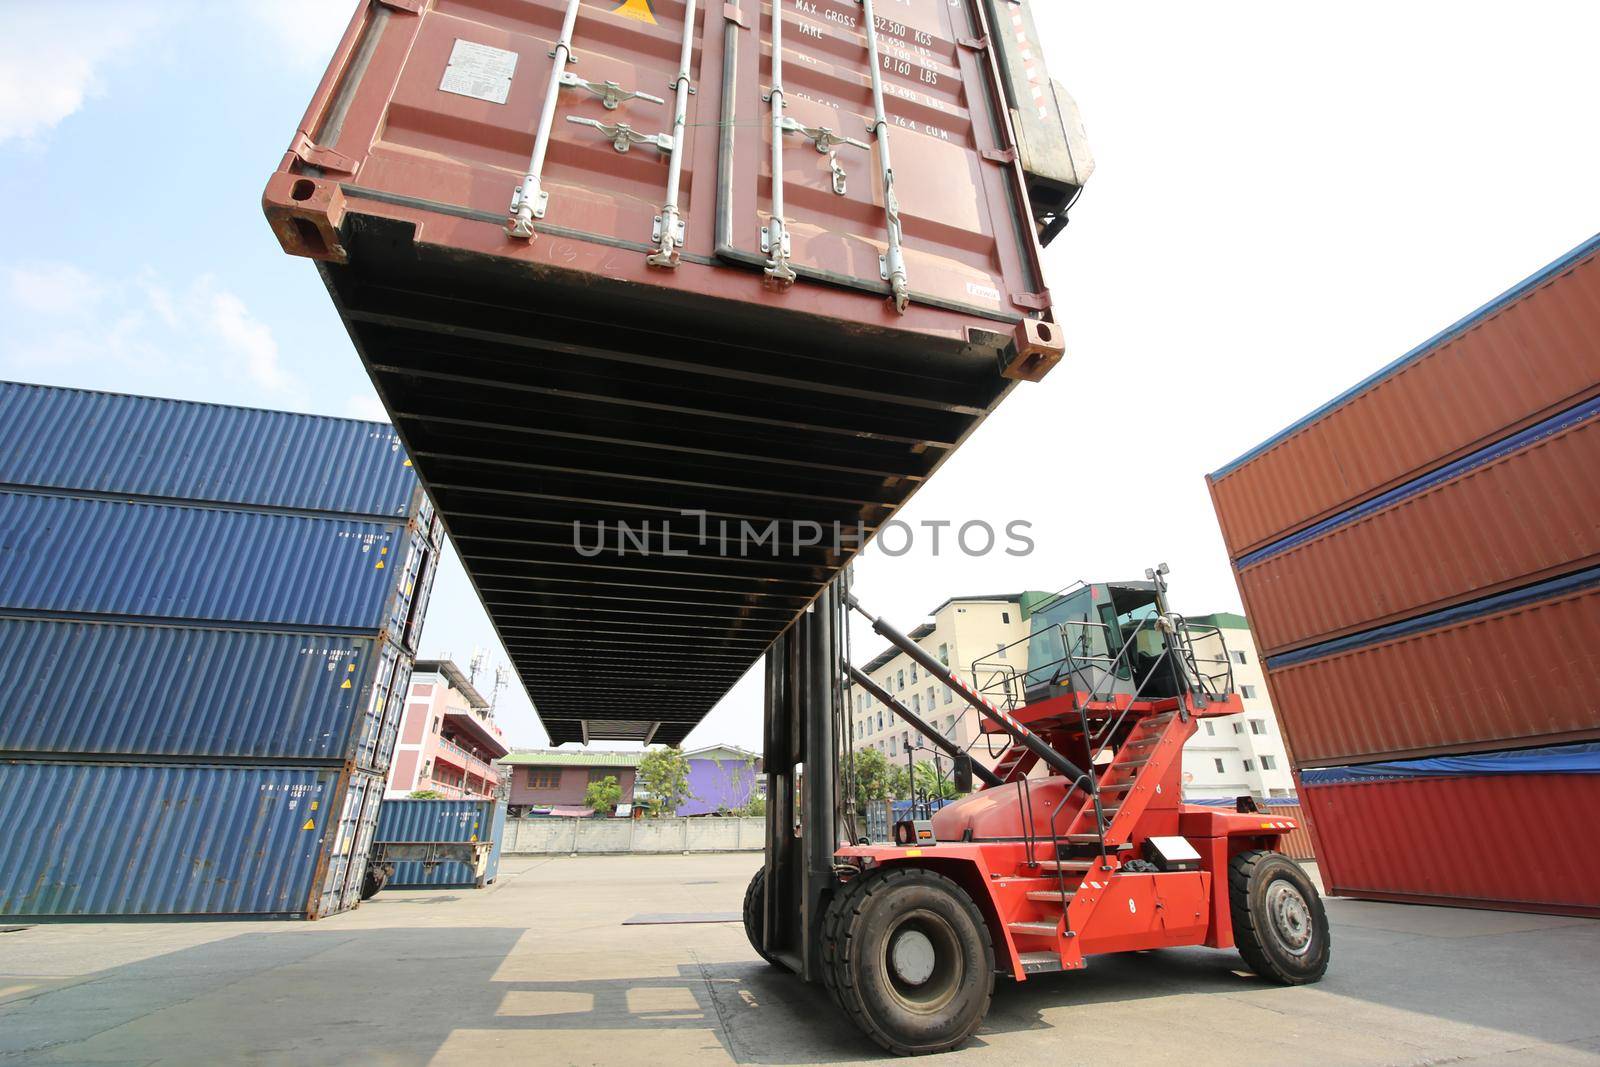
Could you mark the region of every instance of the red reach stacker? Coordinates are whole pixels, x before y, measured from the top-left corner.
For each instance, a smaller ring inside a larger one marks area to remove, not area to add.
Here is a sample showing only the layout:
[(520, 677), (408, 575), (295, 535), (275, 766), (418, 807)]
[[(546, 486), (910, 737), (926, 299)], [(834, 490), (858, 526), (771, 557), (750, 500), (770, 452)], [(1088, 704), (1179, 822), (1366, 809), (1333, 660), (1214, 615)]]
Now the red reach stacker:
[[(843, 1009), (867, 1035), (894, 1054), (930, 1053), (957, 1047), (976, 1031), (986, 1015), (997, 973), (1022, 981), (1039, 974), (1081, 968), (1096, 954), (1187, 946), (1237, 948), (1251, 970), (1275, 983), (1300, 984), (1319, 980), (1329, 960), (1329, 931), (1321, 897), (1299, 865), (1275, 849), (1294, 821), (1264, 814), (1246, 797), (1232, 811), (1182, 803), (1182, 749), (1202, 719), (1242, 713), (1221, 631), (1193, 626), (1166, 609), (1164, 564), (1143, 581), (1078, 586), (1034, 610), (1026, 657), (1010, 647), (971, 664), (972, 685), (891, 625), (869, 615), (874, 630), (978, 712), (984, 733), (1004, 748), (992, 770), (976, 763), (862, 673), (848, 668), (851, 684), (862, 687), (953, 759), (959, 789), (975, 774), (980, 788), (924, 820), (897, 823), (892, 844), (857, 843), (833, 851), (832, 880), (817, 908), (817, 972)], [(770, 949), (763, 923), (768, 869), (762, 869), (747, 892), (745, 916), (752, 943), (770, 962), (788, 963)], [(840, 603), (866, 614), (846, 591)]]

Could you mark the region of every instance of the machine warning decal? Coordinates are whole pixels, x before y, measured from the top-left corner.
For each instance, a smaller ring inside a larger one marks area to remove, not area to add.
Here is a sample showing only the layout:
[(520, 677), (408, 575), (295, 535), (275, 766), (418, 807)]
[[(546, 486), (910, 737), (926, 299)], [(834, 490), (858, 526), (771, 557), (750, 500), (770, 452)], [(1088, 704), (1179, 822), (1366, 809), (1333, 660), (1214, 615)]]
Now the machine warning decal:
[(315, 829), (315, 823), (314, 819), (308, 819), (302, 827), (302, 831), (309, 831)]
[(448, 64), (439, 87), (441, 91), (498, 104), (506, 104), (518, 57), (517, 53), (458, 39), (454, 43)]
[(650, 0), (624, 0), (620, 4), (612, 9), (611, 13), (653, 25), (657, 23), (650, 6)]

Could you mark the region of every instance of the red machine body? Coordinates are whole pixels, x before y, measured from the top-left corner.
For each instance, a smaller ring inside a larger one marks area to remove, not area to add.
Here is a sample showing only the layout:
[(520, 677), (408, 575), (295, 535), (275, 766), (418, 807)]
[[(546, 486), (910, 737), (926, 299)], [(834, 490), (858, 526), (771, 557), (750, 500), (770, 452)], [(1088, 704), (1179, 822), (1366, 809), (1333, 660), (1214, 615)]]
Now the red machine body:
[[(1139, 701), (1091, 701), (1087, 692), (1058, 696), (1020, 709), (1012, 716), (1062, 751), (1088, 754), (1079, 725), (1124, 721), (1118, 735), (1097, 751), (1103, 812), (1109, 816), (1103, 856), (1093, 827), (1093, 797), (1060, 775), (1028, 778), (1017, 763), (1001, 786), (988, 786), (939, 810), (932, 819), (934, 841), (912, 845), (853, 845), (837, 851), (839, 862), (865, 869), (901, 864), (931, 868), (957, 882), (979, 905), (990, 928), (998, 965), (1020, 981), (1031, 972), (1081, 968), (1093, 954), (1195, 945), (1229, 949), (1234, 943), (1226, 882), (1230, 861), (1242, 851), (1275, 849), (1280, 837), (1297, 826), (1293, 820), (1255, 813), (1235, 813), (1181, 802), (1181, 753), (1201, 718), (1239, 714), (1244, 708), (1236, 695), (1206, 702), (1187, 696)], [(1129, 859), (1144, 859), (1149, 839), (1183, 837), (1199, 854), (1198, 870), (1158, 872), (1123, 869)], [(1059, 839), (1068, 841), (1070, 854), (1060, 857)]]

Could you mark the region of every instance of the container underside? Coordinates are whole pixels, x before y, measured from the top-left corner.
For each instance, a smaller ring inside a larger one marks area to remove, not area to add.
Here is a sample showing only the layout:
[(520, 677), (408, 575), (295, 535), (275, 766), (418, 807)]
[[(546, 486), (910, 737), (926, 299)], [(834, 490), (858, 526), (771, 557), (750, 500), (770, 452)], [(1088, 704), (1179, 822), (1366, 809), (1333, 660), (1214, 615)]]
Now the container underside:
[(857, 528), (869, 539), (1016, 384), (999, 369), (1011, 339), (1002, 323), (957, 342), (918, 337), (745, 302), (671, 293), (422, 244), (411, 225), (352, 212), (342, 230), (349, 262), (320, 265), (331, 295), (452, 537), (463, 563), (554, 743), (596, 740), (680, 742), (857, 551)]

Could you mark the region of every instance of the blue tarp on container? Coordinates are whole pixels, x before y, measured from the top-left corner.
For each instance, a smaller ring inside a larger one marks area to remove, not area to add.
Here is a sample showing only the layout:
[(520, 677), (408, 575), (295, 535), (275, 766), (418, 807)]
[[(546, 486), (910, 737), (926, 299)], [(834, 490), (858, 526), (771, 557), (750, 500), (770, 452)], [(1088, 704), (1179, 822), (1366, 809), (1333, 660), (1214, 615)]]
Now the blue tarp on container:
[[(374, 842), (450, 842), (488, 840), (493, 842), (485, 877), (486, 884), (496, 878), (507, 810), (503, 802), (488, 800), (391, 798), (383, 801)], [(464, 864), (457, 862), (438, 863), (430, 871), (419, 861), (403, 861), (396, 864), (395, 876), (387, 884), (393, 888), (442, 887), (469, 887), (477, 885), (474, 872)]]
[(37, 487), (399, 518), (411, 513), (419, 483), (393, 428), (387, 424), (0, 381), (0, 485)]
[[(346, 792), (359, 792), (357, 810), (381, 779), (366, 778), (355, 791), (341, 771), (308, 767), (237, 767), (117, 763), (103, 764), (0, 761), (0, 918), (148, 917), (189, 915), (306, 918), (340, 908), (323, 902), (345, 898), (359, 816), (347, 803)], [(358, 858), (356, 875), (364, 874), (364, 858)]]
[(66, 613), (371, 631), (383, 625), (402, 633), (432, 547), (402, 519), (378, 522), (0, 491), (0, 613)]
[(1309, 787), (1351, 782), (1393, 779), (1443, 777), (1470, 777), (1496, 775), (1557, 774), (1600, 774), (1600, 743), (1580, 744), (1375, 763), (1333, 768), (1306, 769), (1300, 773), (1302, 785)]
[(215, 758), (355, 760), (367, 769), (386, 770), (409, 684), (410, 660), (395, 645), (381, 640), (376, 629), (366, 637), (297, 632), (199, 628), (146, 623), (0, 618), (0, 661), (14, 666), (0, 683), (0, 753), (41, 753), (92, 757), (152, 755), (175, 758)]

